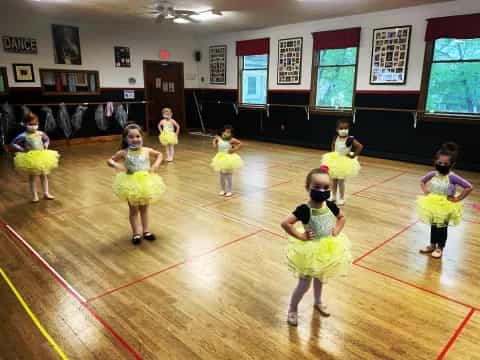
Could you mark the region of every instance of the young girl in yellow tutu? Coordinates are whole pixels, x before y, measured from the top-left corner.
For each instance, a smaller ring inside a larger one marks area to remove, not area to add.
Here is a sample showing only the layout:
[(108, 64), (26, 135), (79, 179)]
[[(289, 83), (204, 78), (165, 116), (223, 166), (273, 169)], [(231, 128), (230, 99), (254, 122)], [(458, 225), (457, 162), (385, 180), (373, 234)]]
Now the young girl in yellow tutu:
[[(467, 181), (451, 171), (458, 157), (458, 148), (455, 143), (449, 142), (442, 145), (435, 155), (435, 165), (436, 171), (430, 172), (423, 177), (421, 181), (421, 187), (425, 195), (421, 196), (417, 199), (417, 210), (421, 221), (431, 225), (431, 237), (430, 244), (419, 252), (430, 255), (434, 258), (441, 258), (447, 239), (449, 225), (458, 225), (461, 220), (463, 212), (463, 205), (461, 201), (468, 196), (473, 189), (472, 185)], [(456, 195), (456, 186), (462, 187), (462, 192)]]
[(173, 114), (171, 108), (163, 108), (162, 113), (163, 119), (158, 123), (158, 128), (160, 132), (159, 138), (160, 142), (166, 149), (166, 158), (167, 162), (172, 162), (174, 157), (174, 146), (178, 144), (178, 135), (180, 131), (180, 125), (172, 118)]
[[(129, 206), (129, 217), (133, 235), (132, 238), (132, 244), (138, 245), (141, 241), (142, 228), (143, 230), (143, 238), (150, 241), (155, 240), (155, 235), (149, 231), (148, 212), (150, 203), (157, 201), (165, 191), (165, 186), (161, 177), (155, 173), (158, 169), (162, 161), (162, 154), (154, 149), (143, 146), (143, 134), (141, 128), (136, 124), (129, 124), (124, 129), (123, 136), (122, 149), (112, 156), (107, 162), (109, 166), (119, 171), (116, 176), (113, 186), (114, 193), (121, 199), (127, 201)], [(152, 165), (150, 163), (150, 157), (155, 159)]]
[[(319, 168), (311, 170), (306, 179), (306, 189), (309, 194), (308, 202), (297, 207), (281, 224), (282, 228), (290, 235), (286, 254), (289, 268), (298, 278), (298, 283), (292, 295), (288, 312), (287, 322), (292, 326), (297, 326), (297, 317), (298, 305), (304, 295), (308, 291), (313, 277), (314, 300), (314, 308), (324, 316), (330, 316), (327, 306), (321, 300), (323, 285), (327, 280), (347, 273), (351, 265), (350, 240), (341, 232), (345, 224), (346, 219), (335, 204), (327, 200), (330, 196), (330, 186), (331, 182), (326, 165)], [(299, 220), (303, 225), (303, 229), (299, 230), (295, 225)]]
[[(349, 136), (350, 123), (348, 119), (339, 119), (337, 122), (337, 135), (333, 138), (332, 145), (332, 152), (325, 154), (322, 158), (322, 164), (328, 166), (332, 180), (332, 196), (330, 200), (341, 206), (345, 204), (344, 196), (345, 192), (345, 179), (349, 177), (353, 177), (357, 176), (360, 170), (360, 165), (357, 158), (363, 149), (363, 145), (352, 136)], [(338, 200), (337, 199), (337, 188), (339, 193)]]
[(216, 171), (220, 173), (220, 178), (221, 190), (219, 194), (221, 196), (232, 197), (232, 193), (233, 171), (242, 167), (244, 162), (236, 152), (239, 150), (242, 144), (239, 140), (233, 137), (233, 127), (230, 125), (225, 125), (221, 132), (220, 136), (216, 136), (213, 141), (213, 147), (217, 148), (218, 151), (216, 155), (212, 160), (211, 165), (214, 169)]
[(26, 127), (26, 131), (17, 136), (11, 143), (12, 147), (17, 151), (14, 158), (14, 166), (17, 171), (28, 175), (30, 188), (32, 195), (32, 202), (37, 203), (39, 199), (36, 186), (36, 178), (40, 178), (44, 198), (48, 200), (55, 199), (49, 192), (48, 174), (54, 169), (58, 167), (58, 163), (59, 155), (57, 151), (49, 150), (49, 137), (43, 132), (38, 130), (39, 119), (34, 113), (29, 113), (26, 117), (24, 123)]

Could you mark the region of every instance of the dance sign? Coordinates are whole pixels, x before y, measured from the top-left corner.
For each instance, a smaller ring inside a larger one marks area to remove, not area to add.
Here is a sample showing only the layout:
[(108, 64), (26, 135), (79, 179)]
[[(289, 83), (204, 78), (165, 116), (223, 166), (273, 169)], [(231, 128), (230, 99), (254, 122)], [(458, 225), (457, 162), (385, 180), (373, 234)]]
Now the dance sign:
[(2, 37), (3, 47), (5, 52), (19, 53), (28, 54), (37, 54), (37, 40), (35, 39), (23, 37), (4, 36)]

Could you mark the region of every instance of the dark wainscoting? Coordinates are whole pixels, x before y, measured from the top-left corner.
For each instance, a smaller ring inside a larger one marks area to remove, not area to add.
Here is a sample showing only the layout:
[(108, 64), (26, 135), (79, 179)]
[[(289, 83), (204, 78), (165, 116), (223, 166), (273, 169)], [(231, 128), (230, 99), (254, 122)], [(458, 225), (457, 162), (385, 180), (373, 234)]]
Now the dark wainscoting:
[[(309, 104), (309, 91), (269, 91), (267, 102), (278, 105), (270, 106), (268, 117), (265, 110), (240, 109), (237, 115), (232, 105), (215, 103), (216, 101), (233, 102), (237, 100), (237, 92), (233, 90), (201, 90), (187, 89), (187, 99), (195, 91), (202, 106), (202, 116), (207, 129), (217, 129), (228, 123), (234, 125), (236, 134), (240, 138), (248, 138), (278, 143), (324, 149), (328, 149), (335, 131), (335, 126), (338, 116), (326, 114), (311, 113), (309, 120), (304, 109), (282, 106), (277, 104), (289, 104), (304, 105)], [(425, 164), (430, 164), (436, 150), (444, 141), (456, 141), (460, 147), (459, 168), (480, 171), (480, 158), (476, 152), (480, 130), (478, 125), (461, 123), (457, 124), (419, 121), (416, 128), (413, 127), (414, 121), (411, 113), (403, 112), (358, 110), (352, 132), (365, 146), (364, 155)], [(356, 107), (394, 108), (415, 110), (419, 99), (419, 92), (405, 91), (377, 92), (368, 91), (359, 91), (356, 95)], [(189, 128), (200, 128), (197, 114), (192, 101), (187, 101), (188, 124)]]

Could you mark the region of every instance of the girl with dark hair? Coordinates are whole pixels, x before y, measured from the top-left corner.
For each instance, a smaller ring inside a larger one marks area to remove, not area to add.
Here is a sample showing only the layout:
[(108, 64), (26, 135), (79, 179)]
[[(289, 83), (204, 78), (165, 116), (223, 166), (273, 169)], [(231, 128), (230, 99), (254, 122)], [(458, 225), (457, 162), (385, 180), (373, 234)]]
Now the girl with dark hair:
[[(114, 193), (121, 199), (127, 201), (129, 206), (129, 217), (132, 230), (132, 243), (136, 245), (141, 242), (142, 234), (144, 239), (151, 241), (155, 240), (155, 235), (149, 231), (148, 212), (150, 203), (158, 200), (165, 191), (165, 186), (161, 177), (155, 173), (158, 169), (162, 161), (162, 154), (154, 149), (143, 146), (143, 135), (141, 127), (133, 123), (126, 126), (123, 133), (122, 148), (107, 161), (108, 165), (118, 171), (113, 186)], [(155, 158), (153, 164), (149, 163), (151, 157)]]
[[(282, 228), (290, 235), (287, 250), (287, 260), (289, 268), (298, 279), (298, 283), (292, 295), (288, 312), (287, 321), (290, 326), (297, 326), (297, 317), (298, 305), (304, 295), (308, 290), (313, 278), (314, 298), (314, 308), (324, 316), (329, 316), (330, 314), (326, 305), (321, 299), (323, 285), (328, 279), (347, 274), (351, 264), (350, 240), (341, 232), (345, 224), (345, 217), (334, 203), (329, 201), (331, 180), (326, 165), (313, 170), (307, 175), (305, 188), (309, 194), (309, 200), (295, 209), (281, 224)], [(295, 224), (300, 221), (303, 225), (304, 231), (296, 228)]]
[[(417, 201), (417, 210), (421, 221), (431, 225), (431, 233), (430, 244), (419, 252), (430, 255), (434, 258), (441, 258), (446, 244), (448, 233), (448, 226), (460, 224), (463, 213), (463, 205), (461, 201), (467, 197), (473, 189), (472, 185), (467, 181), (452, 171), (458, 157), (458, 146), (452, 142), (448, 142), (443, 144), (436, 154), (434, 163), (436, 171), (432, 171), (425, 175), (421, 180), (421, 188), (425, 195), (419, 197)], [(462, 188), (462, 192), (457, 195), (456, 190), (457, 185)]]
[(213, 141), (213, 147), (217, 149), (217, 153), (212, 160), (211, 165), (214, 169), (216, 171), (220, 173), (221, 190), (219, 194), (221, 196), (231, 197), (233, 195), (232, 191), (233, 183), (233, 171), (242, 167), (243, 165), (243, 161), (240, 156), (235, 153), (241, 148), (242, 144), (239, 140), (233, 137), (233, 127), (230, 125), (225, 125), (221, 131), (219, 136), (216, 136)]

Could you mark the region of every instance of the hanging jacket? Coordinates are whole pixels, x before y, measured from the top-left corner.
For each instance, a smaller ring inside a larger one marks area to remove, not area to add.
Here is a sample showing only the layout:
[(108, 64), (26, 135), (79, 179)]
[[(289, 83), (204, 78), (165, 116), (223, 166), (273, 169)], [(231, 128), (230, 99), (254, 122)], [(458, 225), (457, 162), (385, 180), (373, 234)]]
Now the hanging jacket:
[(59, 106), (58, 120), (58, 124), (59, 128), (63, 131), (64, 134), (67, 139), (72, 135), (72, 126), (68, 112), (65, 104), (61, 103)]
[(103, 105), (98, 105), (98, 106), (95, 112), (95, 121), (98, 129), (105, 131), (108, 129), (108, 125), (104, 110)]
[(125, 109), (122, 104), (120, 104), (116, 107), (115, 112), (115, 119), (122, 129), (126, 126), (128, 119), (128, 115), (125, 110)]
[(14, 110), (12, 106), (7, 102), (2, 105), (1, 111), (2, 115), (2, 122), (5, 133), (5, 135), (11, 130), (15, 128), (16, 127), (16, 123)]
[(110, 117), (113, 115), (114, 111), (114, 106), (112, 102), (107, 102), (105, 109), (105, 116)]
[(78, 105), (76, 109), (74, 114), (71, 119), (71, 123), (74, 131), (78, 131), (81, 128), (84, 114), (87, 109), (87, 107), (86, 106)]
[(49, 107), (45, 106), (40, 109), (46, 114), (44, 127), (44, 131), (49, 134), (53, 133), (57, 128), (57, 124), (55, 119), (53, 115), (52, 109)]
[(21, 107), (22, 111), (22, 116), (23, 114), (22, 121), (25, 120), (26, 116), (30, 114), (31, 112), (31, 111), (26, 105), (22, 105)]

